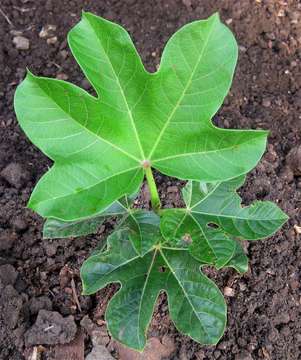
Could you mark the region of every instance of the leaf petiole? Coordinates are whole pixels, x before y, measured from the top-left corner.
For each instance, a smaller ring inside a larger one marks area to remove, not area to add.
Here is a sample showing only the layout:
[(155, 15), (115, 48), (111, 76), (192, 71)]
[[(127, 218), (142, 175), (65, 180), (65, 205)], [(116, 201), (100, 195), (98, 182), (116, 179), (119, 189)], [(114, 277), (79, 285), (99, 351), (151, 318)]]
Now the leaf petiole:
[(144, 167), (144, 169), (148, 185), (150, 193), (151, 199), (151, 203), (153, 210), (157, 213), (158, 213), (161, 207), (161, 204), (157, 188), (153, 175), (152, 171), (150, 166), (146, 166), (148, 167)]

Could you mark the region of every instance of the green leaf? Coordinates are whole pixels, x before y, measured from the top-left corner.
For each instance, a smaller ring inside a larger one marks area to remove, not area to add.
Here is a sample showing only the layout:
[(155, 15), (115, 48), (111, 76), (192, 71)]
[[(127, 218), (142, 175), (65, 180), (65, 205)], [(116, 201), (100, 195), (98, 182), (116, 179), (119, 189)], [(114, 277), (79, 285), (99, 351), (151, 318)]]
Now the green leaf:
[[(195, 182), (189, 183), (185, 192), (191, 194), (191, 202), (185, 202), (190, 213), (202, 226), (212, 223), (216, 224), (224, 231), (230, 235), (240, 237), (244, 239), (255, 240), (270, 236), (278, 230), (288, 219), (287, 215), (275, 204), (269, 201), (256, 201), (251, 206), (241, 207), (241, 197), (235, 191), (245, 182), (245, 177), (243, 176), (222, 183), (210, 184)], [(187, 201), (187, 194), (184, 196)]]
[(238, 272), (242, 274), (248, 271), (248, 259), (244, 252), (243, 248), (242, 247), (238, 241), (236, 241), (236, 245), (235, 250), (233, 256), (225, 266), (226, 267), (231, 267), (235, 269)]
[(156, 242), (156, 241), (160, 235), (160, 227), (159, 229), (160, 220), (159, 216), (153, 212), (142, 210), (131, 210), (128, 215), (123, 221), (120, 226), (120, 227), (129, 229), (128, 235), (137, 253), (142, 256), (148, 252)]
[[(244, 183), (244, 176), (220, 183), (189, 182), (183, 190), (183, 197), (187, 208), (179, 209), (166, 209), (161, 211), (161, 232), (166, 241), (173, 246), (187, 246), (193, 257), (205, 263), (214, 264), (218, 269), (229, 265), (243, 273), (247, 267), (247, 260), (240, 246), (232, 237), (240, 237), (246, 239), (255, 240), (269, 236), (279, 229), (288, 218), (273, 202), (256, 202), (252, 205), (247, 207), (241, 207), (241, 199), (235, 190)], [(218, 228), (211, 228), (214, 223)]]
[(74, 56), (97, 93), (96, 98), (78, 87), (60, 80), (37, 77), (28, 72), (24, 81), (18, 86), (15, 96), (15, 109), (20, 125), (34, 144), (54, 161), (54, 165), (40, 180), (30, 198), (29, 206), (43, 216), (68, 221), (73, 221), (97, 215), (122, 196), (136, 191), (141, 184), (146, 163), (165, 174), (185, 179), (212, 181), (220, 181), (244, 174), (254, 167), (264, 153), (267, 133), (263, 131), (228, 130), (216, 128), (210, 120), (220, 107), (230, 87), (237, 58), (237, 45), (231, 31), (221, 23), (217, 13), (206, 20), (196, 21), (183, 27), (171, 37), (164, 50), (159, 70), (153, 75), (146, 71), (127, 32), (119, 26), (89, 13), (83, 13), (82, 20), (69, 32), (68, 41)]
[(192, 256), (201, 261), (203, 257), (203, 247), (199, 244), (206, 239), (211, 247), (215, 256), (215, 259), (210, 259), (209, 264), (210, 262), (215, 265), (217, 269), (220, 269), (226, 265), (233, 257), (235, 252), (236, 246), (236, 242), (225, 234), (225, 233), (217, 229), (204, 229), (204, 233), (203, 238), (197, 238), (194, 240), (189, 248), (189, 250)]
[(128, 235), (137, 253), (142, 256), (151, 249), (160, 233), (159, 224), (161, 219), (154, 212), (145, 210), (132, 208), (133, 202), (136, 196), (135, 195), (128, 197), (126, 196), (115, 202), (99, 216), (94, 217), (71, 222), (68, 222), (51, 218), (46, 220), (43, 230), (43, 234), (44, 238), (58, 238), (82, 236), (97, 232), (98, 229), (107, 217), (113, 216), (117, 217), (117, 228), (123, 228), (128, 230)]
[[(108, 248), (106, 252), (91, 256), (82, 266), (81, 273), (83, 284), (84, 294), (92, 294), (112, 282), (117, 282), (121, 283), (121, 288), (109, 303), (106, 313), (106, 320), (108, 328), (112, 336), (125, 345), (138, 350), (142, 350), (146, 342), (146, 333), (154, 308), (157, 297), (162, 290), (166, 290), (171, 317), (179, 331), (204, 344), (216, 344), (224, 332), (226, 320), (226, 305), (222, 295), (216, 285), (203, 274), (200, 270), (201, 263), (197, 262), (185, 249), (173, 249), (162, 246), (156, 246), (142, 258), (138, 256), (130, 241), (127, 229), (120, 229), (112, 234), (108, 240)], [(157, 243), (162, 239), (157, 238)]]
[(123, 205), (121, 200), (114, 203), (107, 209), (98, 216), (90, 218), (73, 221), (64, 221), (52, 218), (49, 218), (45, 221), (43, 229), (43, 238), (49, 239), (56, 238), (61, 238), (82, 236), (90, 234), (96, 233), (107, 217), (114, 216), (120, 216), (126, 214), (130, 210), (126, 207), (126, 204)]
[(228, 237), (225, 233), (218, 229), (213, 229), (199, 222), (188, 209), (167, 209), (162, 211), (162, 217), (160, 225), (162, 234), (166, 241), (170, 246), (183, 247), (188, 247), (191, 255), (199, 261), (208, 264), (214, 264), (218, 269), (223, 267), (233, 256), (235, 249), (235, 241)]

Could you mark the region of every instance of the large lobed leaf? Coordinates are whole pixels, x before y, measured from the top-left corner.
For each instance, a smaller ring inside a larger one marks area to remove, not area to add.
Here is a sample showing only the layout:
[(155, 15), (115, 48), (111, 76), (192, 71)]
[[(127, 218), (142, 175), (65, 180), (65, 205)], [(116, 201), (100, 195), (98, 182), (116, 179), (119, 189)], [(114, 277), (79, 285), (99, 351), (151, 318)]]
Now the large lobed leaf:
[(15, 96), (15, 109), (19, 123), (28, 136), (54, 163), (53, 167), (43, 176), (32, 193), (29, 206), (43, 216), (72, 221), (98, 214), (124, 195), (134, 193), (141, 183), (144, 175), (143, 165), (147, 159), (154, 168), (168, 175), (190, 180), (218, 181), (229, 179), (248, 172), (260, 159), (266, 147), (266, 131), (244, 131), (219, 129), (212, 125), (211, 119), (221, 105), (230, 87), (237, 58), (237, 46), (231, 31), (222, 24), (216, 14), (206, 20), (196, 21), (183, 27), (171, 37), (164, 50), (159, 70), (152, 75), (146, 71), (127, 32), (119, 26), (89, 13), (83, 13), (82, 20), (69, 32), (68, 41), (74, 56), (97, 93), (97, 97), (93, 97), (81, 88), (63, 81), (33, 76), (29, 71), (24, 81), (18, 86)]
[[(200, 270), (201, 263), (195, 260), (186, 249), (168, 248), (160, 245), (152, 249), (142, 257), (138, 255), (129, 239), (128, 229), (120, 229), (108, 237), (108, 250), (94, 255), (85, 261), (81, 270), (81, 275), (83, 283), (84, 294), (92, 294), (112, 282), (117, 282), (121, 283), (121, 288), (109, 303), (106, 313), (106, 320), (108, 329), (113, 337), (125, 345), (141, 351), (145, 346), (147, 329), (151, 319), (157, 297), (162, 290), (167, 292), (170, 315), (176, 327), (183, 333), (204, 344), (216, 344), (223, 334), (226, 322), (226, 305), (221, 293), (214, 283), (205, 276)], [(160, 242), (160, 235), (155, 239)]]

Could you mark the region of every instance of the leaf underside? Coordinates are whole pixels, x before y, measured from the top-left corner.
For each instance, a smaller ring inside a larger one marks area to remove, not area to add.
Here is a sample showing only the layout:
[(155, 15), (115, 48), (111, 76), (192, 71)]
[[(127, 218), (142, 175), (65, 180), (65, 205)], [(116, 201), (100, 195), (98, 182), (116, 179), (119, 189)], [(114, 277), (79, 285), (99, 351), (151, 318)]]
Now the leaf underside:
[(152, 74), (146, 71), (128, 34), (122, 27), (89, 13), (83, 13), (82, 20), (69, 32), (68, 41), (73, 54), (87, 78), (96, 90), (97, 97), (92, 96), (79, 87), (60, 80), (37, 77), (28, 72), (24, 81), (18, 86), (15, 96), (15, 109), (19, 123), (33, 143), (55, 162), (52, 168), (40, 179), (31, 196), (28, 206), (43, 216), (69, 221), (74, 221), (99, 214), (124, 195), (134, 193), (140, 187), (144, 174), (142, 162), (148, 159), (154, 168), (165, 174), (179, 178), (211, 182), (229, 179), (246, 173), (256, 165), (265, 150), (267, 133), (263, 131), (230, 130), (220, 129), (211, 124), (211, 119), (221, 105), (230, 87), (237, 58), (237, 44), (230, 30), (221, 23), (217, 14), (207, 19), (190, 23), (175, 33), (165, 46), (159, 70)]

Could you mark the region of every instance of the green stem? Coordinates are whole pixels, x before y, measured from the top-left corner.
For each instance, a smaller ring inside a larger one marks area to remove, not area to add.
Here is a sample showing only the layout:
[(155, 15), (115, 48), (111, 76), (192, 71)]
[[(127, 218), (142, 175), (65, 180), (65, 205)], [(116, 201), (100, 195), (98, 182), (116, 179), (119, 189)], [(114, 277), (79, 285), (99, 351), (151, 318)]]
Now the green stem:
[(149, 166), (145, 168), (145, 173), (149, 189), (151, 198), (151, 202), (153, 210), (156, 212), (157, 212), (160, 210), (161, 204), (157, 188), (153, 175), (152, 171), (150, 166)]

